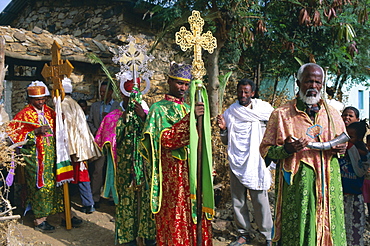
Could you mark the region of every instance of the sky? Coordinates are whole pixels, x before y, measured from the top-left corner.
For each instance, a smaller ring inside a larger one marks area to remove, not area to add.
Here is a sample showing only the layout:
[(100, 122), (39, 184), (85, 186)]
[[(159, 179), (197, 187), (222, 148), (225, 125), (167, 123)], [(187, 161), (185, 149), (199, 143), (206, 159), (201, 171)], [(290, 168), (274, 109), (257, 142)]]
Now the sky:
[(12, 1), (10, 0), (0, 0), (0, 12), (2, 12), (5, 7)]

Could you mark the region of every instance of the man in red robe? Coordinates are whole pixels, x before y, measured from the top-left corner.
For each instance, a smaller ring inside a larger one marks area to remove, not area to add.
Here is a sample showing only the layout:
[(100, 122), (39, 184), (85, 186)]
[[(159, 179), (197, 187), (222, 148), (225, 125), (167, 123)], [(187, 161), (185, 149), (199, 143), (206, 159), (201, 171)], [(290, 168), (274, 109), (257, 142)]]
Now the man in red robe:
[[(189, 133), (190, 123), (190, 107), (184, 101), (184, 96), (189, 87), (191, 78), (191, 65), (174, 64), (171, 66), (168, 81), (169, 91), (161, 101), (154, 103), (150, 109), (144, 128), (144, 138), (142, 141), (141, 152), (151, 165), (148, 168), (152, 171), (151, 180), (151, 207), (152, 211), (155, 215), (157, 232), (157, 245), (185, 245), (189, 246), (196, 245), (196, 225), (193, 221), (191, 210), (190, 187), (189, 183), (188, 148), (190, 137)], [(202, 224), (203, 233), (202, 237), (203, 245), (212, 245), (211, 224), (209, 220), (203, 219)], [(204, 108), (203, 103), (198, 103), (195, 109), (195, 116), (198, 117), (204, 114)]]
[(47, 216), (63, 212), (64, 210), (62, 191), (61, 187), (56, 187), (55, 162), (55, 140), (54, 136), (55, 126), (55, 112), (49, 107), (45, 105), (46, 99), (45, 87), (41, 86), (37, 86), (32, 83), (27, 89), (28, 93), (29, 104), (17, 114), (9, 124), (9, 136), (13, 143), (18, 143), (26, 140), (26, 143), (21, 146), (20, 152), (24, 155), (24, 159), (26, 163), (25, 170), (25, 174), (27, 189), (27, 211), (32, 209), (35, 219), (35, 229), (44, 232), (53, 232), (56, 228), (48, 223)]

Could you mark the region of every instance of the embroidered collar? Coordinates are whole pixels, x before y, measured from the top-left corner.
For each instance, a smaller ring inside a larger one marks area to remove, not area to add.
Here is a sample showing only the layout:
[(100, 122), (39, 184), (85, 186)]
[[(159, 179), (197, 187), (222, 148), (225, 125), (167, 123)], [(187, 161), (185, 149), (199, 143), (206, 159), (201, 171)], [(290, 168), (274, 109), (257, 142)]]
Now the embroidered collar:
[(177, 103), (178, 104), (182, 104), (184, 103), (184, 99), (183, 97), (181, 98), (177, 98), (168, 94), (165, 94), (165, 100), (166, 100)]
[(34, 110), (35, 110), (38, 115), (39, 115), (44, 113), (44, 104), (41, 110), (36, 108), (36, 107), (31, 104), (30, 104)]

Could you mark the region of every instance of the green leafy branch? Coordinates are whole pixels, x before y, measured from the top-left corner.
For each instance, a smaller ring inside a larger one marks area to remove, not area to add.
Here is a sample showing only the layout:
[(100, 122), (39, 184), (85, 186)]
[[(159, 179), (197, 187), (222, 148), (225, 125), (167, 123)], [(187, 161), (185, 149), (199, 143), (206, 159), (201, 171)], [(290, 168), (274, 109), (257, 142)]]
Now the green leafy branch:
[(222, 112), (223, 103), (224, 93), (226, 86), (227, 83), (232, 73), (232, 71), (230, 71), (224, 75), (220, 75), (218, 76), (219, 82), (219, 114), (223, 113)]
[(112, 84), (114, 95), (115, 98), (121, 98), (120, 94), (120, 90), (117, 86), (116, 82), (112, 76), (111, 75), (108, 69), (105, 65), (101, 60), (100, 58), (96, 56), (96, 54), (90, 52), (85, 55), (91, 60), (89, 61), (93, 64), (100, 64), (102, 69), (108, 78), (109, 80), (107, 85)]

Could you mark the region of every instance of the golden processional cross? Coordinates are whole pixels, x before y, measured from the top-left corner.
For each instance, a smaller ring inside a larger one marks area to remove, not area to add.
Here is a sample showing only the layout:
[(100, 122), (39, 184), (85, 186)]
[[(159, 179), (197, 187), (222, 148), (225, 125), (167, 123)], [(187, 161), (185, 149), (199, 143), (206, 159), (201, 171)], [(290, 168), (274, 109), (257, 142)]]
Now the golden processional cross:
[[(193, 105), (201, 106), (200, 102), (204, 102), (204, 115), (198, 116), (196, 120), (196, 127), (199, 138), (193, 138), (197, 143), (197, 151), (191, 143), (192, 153), (196, 152), (196, 158), (189, 158), (192, 160), (196, 160), (196, 222), (197, 225), (196, 230), (197, 246), (201, 246), (203, 242), (202, 235), (203, 193), (202, 189), (203, 177), (203, 167), (209, 167), (210, 161), (203, 163), (203, 147), (210, 143), (210, 136), (206, 137), (204, 133), (205, 128), (210, 128), (210, 122), (203, 120), (209, 118), (209, 111), (205, 109), (209, 107), (206, 91), (202, 83), (202, 77), (207, 74), (202, 58), (202, 48), (206, 50), (211, 54), (217, 46), (217, 41), (210, 31), (206, 33), (202, 33), (203, 29), (204, 21), (200, 16), (199, 11), (192, 10), (192, 14), (188, 19), (190, 24), (191, 32), (187, 31), (185, 27), (181, 27), (179, 31), (175, 35), (176, 44), (180, 45), (181, 49), (184, 51), (194, 46), (194, 58), (192, 64), (192, 75), (193, 77), (192, 86), (196, 86), (197, 94), (197, 104), (195, 104), (195, 95), (191, 94), (192, 101), (191, 104), (192, 110), (196, 107)], [(194, 163), (190, 163), (190, 169), (194, 168)], [(206, 156), (208, 153), (206, 147), (205, 149)], [(194, 126), (190, 125), (190, 129)], [(192, 138), (192, 134), (190, 134), (190, 138)]]
[(204, 75), (206, 75), (206, 72), (202, 58), (202, 48), (206, 50), (211, 54), (217, 46), (217, 42), (216, 38), (212, 35), (211, 31), (202, 34), (204, 24), (204, 20), (200, 16), (200, 11), (193, 10), (191, 15), (188, 19), (190, 25), (191, 31), (187, 31), (185, 27), (181, 27), (179, 32), (175, 33), (175, 38), (176, 42), (181, 48), (184, 51), (194, 46), (194, 58), (192, 64), (192, 71), (193, 79), (197, 80), (201, 80)]
[(51, 79), (53, 83), (53, 90), (54, 96), (58, 95), (54, 93), (60, 92), (59, 93), (60, 97), (61, 95), (61, 100), (63, 100), (65, 95), (64, 90), (62, 85), (62, 81), (66, 75), (68, 78), (71, 74), (74, 68), (72, 64), (67, 60), (62, 60), (60, 54), (61, 46), (54, 40), (53, 44), (51, 48), (52, 56), (52, 60), (50, 64), (50, 66), (46, 64), (45, 64), (41, 73), (43, 77), (47, 80)]
[[(57, 163), (58, 161), (58, 156), (64, 156), (59, 153), (67, 153), (66, 146), (57, 139), (64, 139), (65, 132), (64, 131), (64, 127), (62, 121), (61, 103), (63, 100), (65, 95), (64, 90), (62, 84), (65, 74), (68, 78), (70, 76), (74, 68), (71, 63), (67, 60), (63, 61), (60, 54), (61, 46), (54, 40), (53, 44), (51, 48), (52, 58), (50, 65), (45, 64), (41, 73), (45, 80), (49, 80), (50, 79), (53, 83), (53, 91), (52, 91), (55, 104), (56, 119), (56, 123), (59, 127), (57, 126), (55, 131), (56, 145)], [(69, 195), (68, 187), (68, 183), (66, 181), (63, 185), (64, 197), (66, 228), (68, 230), (72, 229), (71, 216), (70, 210), (71, 211)]]

